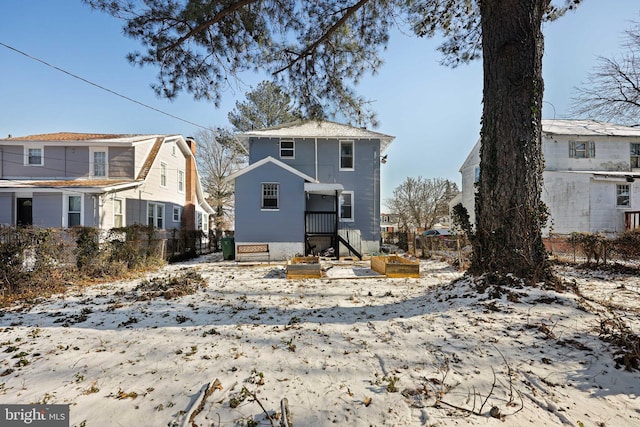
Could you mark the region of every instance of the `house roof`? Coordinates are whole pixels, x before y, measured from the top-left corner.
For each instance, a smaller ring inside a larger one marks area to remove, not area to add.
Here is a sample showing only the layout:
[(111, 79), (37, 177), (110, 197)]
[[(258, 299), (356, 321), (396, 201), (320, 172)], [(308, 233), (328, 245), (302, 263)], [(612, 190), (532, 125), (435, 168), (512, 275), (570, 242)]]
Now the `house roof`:
[(137, 142), (159, 137), (171, 137), (176, 135), (140, 134), (120, 134), (90, 133), (59, 132), (57, 133), (39, 134), (16, 137), (0, 138), (0, 144), (4, 143), (37, 142), (60, 143), (82, 142), (85, 143), (89, 142), (112, 143), (130, 143)]
[(9, 190), (35, 188), (39, 190), (54, 189), (59, 192), (62, 189), (73, 189), (85, 192), (94, 192), (101, 193), (132, 188), (142, 184), (144, 181), (117, 179), (85, 179), (63, 180), (40, 180), (0, 180), (0, 191), (5, 190)]
[(242, 146), (248, 151), (249, 149), (249, 139), (253, 137), (282, 138), (336, 138), (359, 139), (380, 139), (381, 143), (381, 152), (384, 152), (396, 137), (362, 128), (355, 127), (329, 121), (303, 120), (292, 122), (269, 128), (250, 131), (241, 134), (236, 137)]
[(542, 120), (542, 129), (544, 134), (561, 135), (592, 136), (617, 136), (640, 137), (640, 128), (632, 127), (610, 123), (602, 122), (591, 120), (560, 120), (555, 119), (551, 120)]
[(260, 167), (268, 163), (271, 163), (293, 174), (298, 176), (308, 182), (318, 182), (315, 178), (305, 174), (290, 166), (270, 156), (268, 156), (228, 176), (226, 179), (227, 180), (231, 181), (244, 174)]

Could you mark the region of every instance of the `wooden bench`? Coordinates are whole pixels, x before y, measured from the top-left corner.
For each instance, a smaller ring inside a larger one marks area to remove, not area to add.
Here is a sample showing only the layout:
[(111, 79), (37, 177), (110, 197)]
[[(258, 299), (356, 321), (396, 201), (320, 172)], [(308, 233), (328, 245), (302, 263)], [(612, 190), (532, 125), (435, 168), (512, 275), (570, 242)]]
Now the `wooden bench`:
[(247, 256), (257, 255), (261, 256), (265, 254), (267, 255), (268, 262), (270, 263), (270, 253), (268, 244), (250, 244), (242, 245), (240, 244), (236, 246), (236, 257), (237, 261), (243, 261), (246, 255)]

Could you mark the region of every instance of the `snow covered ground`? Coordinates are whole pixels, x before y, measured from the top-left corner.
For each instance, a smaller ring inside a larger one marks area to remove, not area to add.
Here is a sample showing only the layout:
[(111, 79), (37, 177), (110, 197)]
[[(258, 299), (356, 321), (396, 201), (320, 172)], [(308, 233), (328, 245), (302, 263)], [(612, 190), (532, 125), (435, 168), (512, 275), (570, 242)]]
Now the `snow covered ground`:
[[(498, 295), (479, 293), (467, 279), (455, 282), (462, 275), (444, 262), (421, 261), (421, 279), (388, 279), (377, 275), (364, 263), (337, 263), (330, 266), (324, 279), (286, 280), (283, 265), (243, 266), (220, 259), (218, 254), (187, 263), (171, 265), (151, 276), (166, 277), (198, 272), (208, 283), (191, 295), (168, 299), (136, 289), (141, 280), (80, 287), (32, 306), (7, 309), (0, 313), (0, 403), (69, 403), (72, 426), (188, 426), (189, 411), (202, 402), (202, 410), (192, 418), (198, 426), (280, 426), (280, 402), (287, 397), (294, 426), (442, 426), (467, 425), (496, 426), (640, 426), (640, 373), (616, 368), (613, 347), (599, 339), (601, 321), (615, 317), (622, 319), (638, 333), (640, 280), (637, 276), (579, 271), (560, 266), (557, 273), (578, 286), (586, 297), (529, 287)], [(204, 392), (217, 378), (217, 385)]]

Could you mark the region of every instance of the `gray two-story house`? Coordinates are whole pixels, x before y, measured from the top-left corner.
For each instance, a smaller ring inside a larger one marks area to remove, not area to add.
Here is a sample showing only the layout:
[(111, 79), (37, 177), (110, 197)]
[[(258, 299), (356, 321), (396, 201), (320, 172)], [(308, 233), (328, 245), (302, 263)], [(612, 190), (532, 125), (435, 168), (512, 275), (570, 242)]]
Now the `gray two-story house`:
[(333, 255), (354, 255), (359, 257), (380, 250), (380, 171), (382, 156), (394, 137), (380, 133), (327, 121), (308, 121), (295, 122), (267, 129), (247, 132), (237, 137), (249, 154), (249, 166), (228, 177), (235, 183), (235, 246), (268, 243), (271, 259), (286, 259), (296, 255), (320, 254), (333, 248)]
[(65, 132), (0, 139), (0, 225), (52, 227), (92, 226), (104, 229), (116, 228), (134, 224), (148, 224), (162, 230), (185, 228), (208, 231), (208, 216), (215, 213), (205, 200), (196, 166), (195, 156), (196, 144), (194, 140), (178, 135), (127, 135), (72, 133)]

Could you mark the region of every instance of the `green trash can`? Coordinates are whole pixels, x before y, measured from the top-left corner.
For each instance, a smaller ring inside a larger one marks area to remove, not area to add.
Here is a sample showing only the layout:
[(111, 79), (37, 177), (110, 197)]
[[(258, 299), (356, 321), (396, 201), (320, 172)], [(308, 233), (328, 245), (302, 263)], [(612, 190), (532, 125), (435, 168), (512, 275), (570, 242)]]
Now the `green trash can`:
[(235, 242), (233, 237), (223, 237), (220, 241), (224, 260), (231, 260), (235, 259)]

